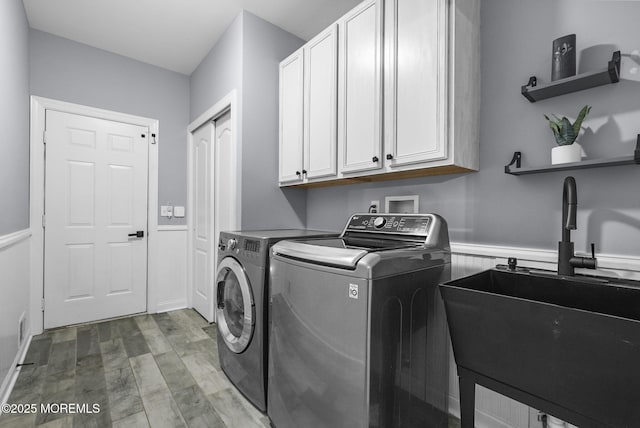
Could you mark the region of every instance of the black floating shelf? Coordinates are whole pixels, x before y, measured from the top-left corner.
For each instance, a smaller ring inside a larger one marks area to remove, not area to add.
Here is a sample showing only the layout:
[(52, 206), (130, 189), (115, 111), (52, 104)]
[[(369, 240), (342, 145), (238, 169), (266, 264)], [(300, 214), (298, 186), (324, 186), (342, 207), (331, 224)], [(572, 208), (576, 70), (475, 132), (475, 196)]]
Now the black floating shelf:
[(524, 175), (551, 172), (595, 168), (602, 167), (628, 165), (636, 165), (640, 164), (640, 135), (639, 133), (634, 155), (607, 159), (590, 160), (577, 162), (526, 168), (521, 168), (522, 153), (518, 151), (514, 153), (513, 157), (509, 165), (504, 166), (505, 173), (518, 176)]
[(541, 100), (587, 89), (612, 83), (616, 83), (619, 81), (621, 57), (620, 51), (615, 51), (607, 68), (602, 70), (580, 74), (566, 78), (557, 80), (547, 84), (538, 85), (536, 76), (531, 76), (527, 84), (521, 87), (521, 94), (532, 103)]

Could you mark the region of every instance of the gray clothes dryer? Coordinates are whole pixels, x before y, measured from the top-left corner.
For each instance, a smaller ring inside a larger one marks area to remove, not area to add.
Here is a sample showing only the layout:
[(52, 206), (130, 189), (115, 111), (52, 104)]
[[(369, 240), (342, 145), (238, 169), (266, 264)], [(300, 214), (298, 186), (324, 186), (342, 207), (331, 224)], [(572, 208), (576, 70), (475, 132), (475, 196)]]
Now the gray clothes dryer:
[(267, 309), (269, 266), (269, 252), (272, 245), (280, 240), (287, 239), (338, 236), (336, 232), (328, 232), (305, 230), (285, 229), (276, 230), (220, 232), (218, 248), (218, 264), (216, 276), (216, 313), (218, 354), (222, 370), (241, 393), (261, 411), (266, 411), (266, 394), (268, 346)]
[(351, 217), (340, 238), (299, 241), (282, 241), (272, 247), (271, 272), (271, 322), (268, 391), (268, 416), (276, 428), (321, 427), (447, 427), (448, 395), (449, 339), (444, 307), (438, 288), (439, 283), (450, 279), (450, 250), (446, 221), (435, 214), (356, 214)]

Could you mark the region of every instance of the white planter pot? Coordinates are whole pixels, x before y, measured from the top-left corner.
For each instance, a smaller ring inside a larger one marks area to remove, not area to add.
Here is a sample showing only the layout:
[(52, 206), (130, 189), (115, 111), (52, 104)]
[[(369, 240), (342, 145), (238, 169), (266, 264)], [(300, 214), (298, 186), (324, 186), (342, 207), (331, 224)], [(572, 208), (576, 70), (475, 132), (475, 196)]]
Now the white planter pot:
[(554, 147), (551, 151), (551, 165), (566, 163), (577, 162), (581, 161), (583, 151), (581, 146), (577, 143), (572, 143), (574, 144)]

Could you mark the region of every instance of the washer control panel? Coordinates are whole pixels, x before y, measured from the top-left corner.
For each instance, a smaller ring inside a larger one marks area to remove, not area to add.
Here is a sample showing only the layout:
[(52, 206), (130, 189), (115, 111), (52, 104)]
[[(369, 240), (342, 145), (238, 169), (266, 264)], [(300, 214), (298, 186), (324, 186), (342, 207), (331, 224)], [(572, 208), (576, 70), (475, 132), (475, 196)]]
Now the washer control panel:
[(384, 233), (407, 235), (428, 236), (430, 226), (433, 220), (433, 216), (427, 215), (379, 214), (371, 214), (356, 214), (352, 216), (347, 225), (344, 231), (357, 232)]

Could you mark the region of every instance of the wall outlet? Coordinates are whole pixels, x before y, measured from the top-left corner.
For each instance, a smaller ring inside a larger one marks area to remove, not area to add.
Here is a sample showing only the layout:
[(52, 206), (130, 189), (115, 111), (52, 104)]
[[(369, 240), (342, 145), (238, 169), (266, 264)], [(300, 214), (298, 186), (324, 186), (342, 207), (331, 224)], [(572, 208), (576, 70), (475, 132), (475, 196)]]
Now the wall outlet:
[(174, 206), (174, 216), (177, 218), (181, 218), (185, 217), (185, 207), (183, 206)]
[(372, 200), (369, 207), (369, 211), (374, 213), (378, 213), (381, 212), (380, 205), (380, 201), (378, 200)]

